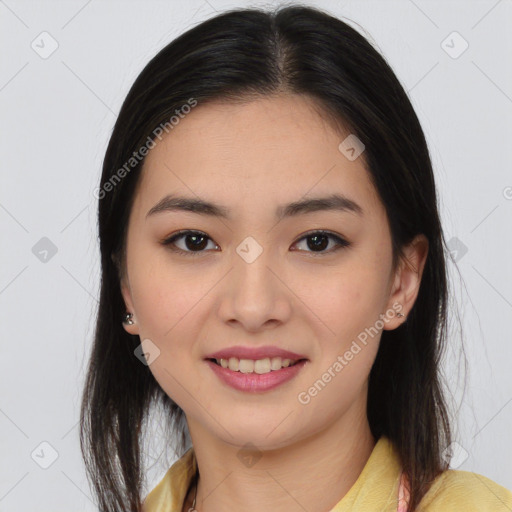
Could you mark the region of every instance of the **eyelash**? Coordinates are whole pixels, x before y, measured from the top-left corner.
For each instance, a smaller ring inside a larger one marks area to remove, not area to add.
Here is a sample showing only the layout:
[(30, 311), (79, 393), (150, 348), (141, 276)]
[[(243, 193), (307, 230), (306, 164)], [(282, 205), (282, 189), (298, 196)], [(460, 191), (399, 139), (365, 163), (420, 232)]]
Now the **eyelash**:
[[(168, 247), (171, 251), (194, 257), (206, 252), (205, 250), (195, 251), (187, 251), (171, 246), (175, 241), (188, 235), (201, 235), (211, 240), (206, 233), (200, 231), (190, 230), (182, 230), (163, 240), (161, 244)], [(324, 235), (334, 240), (338, 244), (335, 248), (328, 251), (314, 252), (316, 251), (304, 251), (311, 253), (314, 257), (327, 255), (337, 251), (340, 249), (345, 248), (351, 245), (349, 242), (337, 235), (328, 231), (322, 230), (315, 230), (317, 231), (312, 231), (304, 235), (294, 243), (295, 244), (314, 235)]]

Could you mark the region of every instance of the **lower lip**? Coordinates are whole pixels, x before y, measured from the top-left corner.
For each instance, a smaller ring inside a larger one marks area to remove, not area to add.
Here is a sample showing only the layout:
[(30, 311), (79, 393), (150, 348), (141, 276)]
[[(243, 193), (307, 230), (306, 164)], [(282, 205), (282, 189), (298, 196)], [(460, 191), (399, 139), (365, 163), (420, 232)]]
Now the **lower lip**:
[(238, 390), (248, 392), (258, 392), (272, 390), (296, 376), (306, 364), (307, 360), (303, 360), (292, 366), (282, 368), (278, 370), (263, 374), (251, 373), (243, 373), (225, 368), (207, 359), (206, 362), (219, 378), (228, 385)]

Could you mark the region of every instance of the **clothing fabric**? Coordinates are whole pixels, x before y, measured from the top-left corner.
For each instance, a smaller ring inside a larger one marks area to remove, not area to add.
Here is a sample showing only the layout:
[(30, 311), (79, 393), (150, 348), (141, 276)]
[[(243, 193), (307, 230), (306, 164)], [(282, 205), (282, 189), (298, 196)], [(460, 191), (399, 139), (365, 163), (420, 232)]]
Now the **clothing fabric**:
[(408, 488), (408, 481), (406, 475), (402, 472), (400, 479), (398, 493), (398, 497), (397, 512), (408, 512), (408, 507), (410, 495)]
[[(406, 480), (402, 472), (398, 455), (389, 439), (383, 436), (377, 442), (359, 477), (347, 493), (329, 512), (406, 512), (408, 499)], [(512, 492), (493, 481), (481, 475), (467, 471), (449, 470), (438, 476), (418, 507), (416, 512), (512, 512)], [(189, 488), (197, 470), (197, 463), (192, 446), (170, 468), (154, 489), (149, 493), (144, 502), (144, 512), (181, 512)]]

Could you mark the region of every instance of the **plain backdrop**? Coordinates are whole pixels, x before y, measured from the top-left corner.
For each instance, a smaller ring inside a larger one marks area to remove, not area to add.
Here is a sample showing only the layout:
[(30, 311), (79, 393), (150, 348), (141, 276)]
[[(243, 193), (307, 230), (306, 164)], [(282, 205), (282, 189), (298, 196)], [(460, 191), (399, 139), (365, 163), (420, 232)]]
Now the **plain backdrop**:
[[(157, 51), (186, 29), (230, 7), (276, 6), (272, 3), (227, 2), (222, 0), (162, 1), (35, 1), (1, 0), (0, 5), (1, 66), (0, 75), (1, 136), (0, 141), (1, 169), (0, 208), (1, 238), (0, 289), (1, 356), (0, 361), (0, 508), (1, 512), (95, 511), (79, 450), (77, 421), (86, 361), (91, 344), (99, 287), (99, 267), (94, 190), (98, 185), (103, 156), (120, 106), (135, 78)], [(512, 168), (512, 64), (512, 4), (511, 0), (451, 1), (404, 0), (390, 1), (337, 1), (308, 2), (340, 17), (365, 34), (385, 56), (409, 94), (427, 136), (435, 170), (444, 229), (461, 276), (451, 262), (453, 336), (444, 369), (457, 407), (454, 467), (482, 474), (512, 489), (512, 383), (510, 364), (512, 357)], [(159, 424), (156, 418), (146, 456), (150, 465), (146, 490), (151, 490), (174, 459), (172, 451), (160, 456), (165, 445), (159, 438)], [(456, 309), (460, 314), (469, 366), (464, 396), (460, 346)]]

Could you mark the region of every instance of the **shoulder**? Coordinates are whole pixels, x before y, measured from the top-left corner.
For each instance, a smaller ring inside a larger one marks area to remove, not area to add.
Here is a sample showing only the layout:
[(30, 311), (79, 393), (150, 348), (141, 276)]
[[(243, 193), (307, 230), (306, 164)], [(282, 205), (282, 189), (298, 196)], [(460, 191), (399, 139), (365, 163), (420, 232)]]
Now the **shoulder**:
[(505, 512), (512, 511), (512, 492), (504, 487), (486, 477), (476, 473), (457, 470), (447, 470), (437, 477), (429, 490), (421, 501), (418, 512), (448, 511), (479, 512)]

